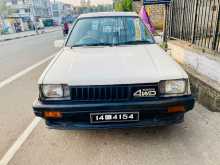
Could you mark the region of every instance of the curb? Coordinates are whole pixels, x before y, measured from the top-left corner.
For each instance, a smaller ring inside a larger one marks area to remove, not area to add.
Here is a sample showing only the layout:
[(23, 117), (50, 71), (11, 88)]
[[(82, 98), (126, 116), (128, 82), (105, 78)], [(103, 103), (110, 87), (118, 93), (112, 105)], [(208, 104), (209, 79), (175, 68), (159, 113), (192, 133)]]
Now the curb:
[(220, 112), (220, 91), (217, 83), (202, 75), (198, 73), (192, 69), (186, 66), (182, 65), (187, 72), (189, 76), (191, 84), (191, 89), (193, 94), (199, 103), (203, 105), (209, 109), (211, 111), (216, 112)]
[(12, 40), (19, 39), (32, 36), (41, 35), (45, 34), (46, 33), (50, 33), (54, 32), (59, 31), (58, 29), (56, 30), (50, 31), (37, 34), (35, 33), (36, 34), (31, 34), (23, 36), (21, 36), (13, 38), (9, 38), (1, 40), (0, 38), (0, 42), (8, 41)]
[(12, 40), (17, 39), (23, 38), (36, 35), (37, 34), (30, 34), (32, 35), (27, 35), (13, 38), (9, 38), (1, 40), (0, 41), (1, 42)]
[[(185, 70), (188, 73), (191, 85), (191, 89), (192, 93), (195, 97), (199, 103), (206, 107), (209, 110), (215, 112), (220, 112), (220, 85), (218, 81), (214, 79), (211, 79), (211, 77), (202, 73), (199, 73), (198, 69), (194, 67), (193, 66), (191, 61), (191, 64), (187, 58), (188, 57), (198, 57), (196, 56), (198, 53), (198, 56), (203, 56), (203, 54), (195, 52), (193, 48), (184, 47), (184, 46), (176, 44), (168, 43), (169, 45), (170, 51), (169, 53), (173, 59), (177, 61)], [(186, 54), (186, 50), (190, 52), (192, 54)]]

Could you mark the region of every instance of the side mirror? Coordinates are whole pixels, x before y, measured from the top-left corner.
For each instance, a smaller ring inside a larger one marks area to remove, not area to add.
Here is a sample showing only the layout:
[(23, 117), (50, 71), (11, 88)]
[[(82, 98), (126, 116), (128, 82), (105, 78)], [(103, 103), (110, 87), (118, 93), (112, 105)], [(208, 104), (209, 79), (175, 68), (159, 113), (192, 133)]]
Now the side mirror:
[(156, 35), (158, 36), (154, 36), (154, 38), (157, 44), (162, 44), (163, 42), (162, 36)]
[(64, 40), (55, 40), (54, 43), (54, 47), (57, 48), (62, 48), (64, 45)]

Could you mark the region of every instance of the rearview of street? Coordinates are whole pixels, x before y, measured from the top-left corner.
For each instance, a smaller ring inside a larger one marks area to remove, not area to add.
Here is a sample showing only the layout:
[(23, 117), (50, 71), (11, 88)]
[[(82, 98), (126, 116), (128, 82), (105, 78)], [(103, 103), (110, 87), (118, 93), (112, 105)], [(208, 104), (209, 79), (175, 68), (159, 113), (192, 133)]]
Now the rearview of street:
[(160, 0), (77, 0), (72, 1), (64, 0), (40, 0), (36, 2), (32, 0), (1, 0), (0, 5), (0, 150), (0, 165), (168, 165), (220, 165), (220, 61), (220, 1), (204, 0), (184, 0), (184, 6), (181, 0), (166, 1)]

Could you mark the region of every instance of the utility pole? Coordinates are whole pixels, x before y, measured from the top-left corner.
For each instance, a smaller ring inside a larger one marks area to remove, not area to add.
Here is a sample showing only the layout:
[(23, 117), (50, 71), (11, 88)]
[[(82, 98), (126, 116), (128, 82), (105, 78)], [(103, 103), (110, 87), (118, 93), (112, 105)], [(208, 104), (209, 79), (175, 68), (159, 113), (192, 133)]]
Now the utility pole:
[(30, 16), (32, 20), (34, 27), (34, 29), (37, 35), (38, 33), (39, 35), (38, 31), (38, 27), (35, 25), (37, 25), (35, 20), (35, 16), (34, 11), (35, 13), (33, 5), (33, 0), (32, 0), (30, 4), (29, 5), (30, 12)]
[(165, 48), (166, 50), (168, 48), (167, 41), (167, 30), (168, 16), (169, 5), (167, 4), (165, 4), (164, 19), (163, 35), (163, 40)]
[(171, 2), (171, 0), (143, 0), (143, 5), (152, 5), (161, 4), (165, 5), (164, 15), (164, 19), (163, 34), (163, 41), (165, 49), (167, 50), (168, 45), (167, 44), (168, 37), (167, 36), (168, 19), (168, 16), (169, 6)]

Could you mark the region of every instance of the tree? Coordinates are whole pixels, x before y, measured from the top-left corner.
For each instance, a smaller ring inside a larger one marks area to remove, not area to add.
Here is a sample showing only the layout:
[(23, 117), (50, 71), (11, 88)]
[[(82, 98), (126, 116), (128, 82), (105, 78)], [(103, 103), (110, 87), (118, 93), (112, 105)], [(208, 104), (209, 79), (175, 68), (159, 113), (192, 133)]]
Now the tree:
[(123, 11), (123, 7), (121, 2), (116, 2), (114, 7), (115, 9), (115, 11)]
[(11, 9), (6, 5), (6, 0), (0, 0), (0, 16), (4, 16), (3, 17), (7, 16), (11, 13)]
[(132, 11), (132, 0), (124, 0), (122, 1), (123, 11)]
[(114, 7), (115, 11), (132, 11), (132, 0), (123, 0), (119, 1), (115, 2), (115, 3)]

